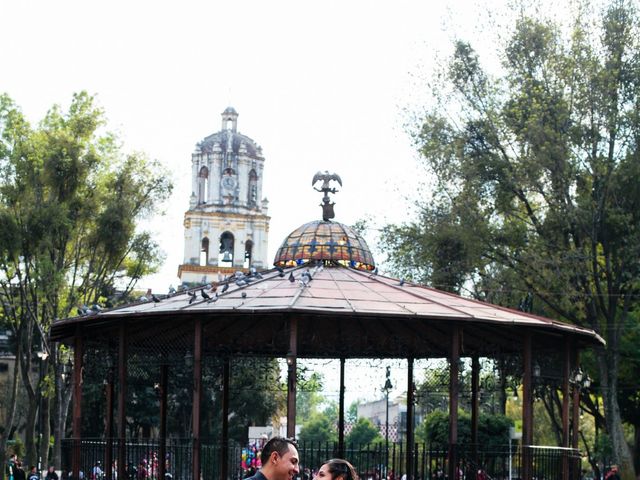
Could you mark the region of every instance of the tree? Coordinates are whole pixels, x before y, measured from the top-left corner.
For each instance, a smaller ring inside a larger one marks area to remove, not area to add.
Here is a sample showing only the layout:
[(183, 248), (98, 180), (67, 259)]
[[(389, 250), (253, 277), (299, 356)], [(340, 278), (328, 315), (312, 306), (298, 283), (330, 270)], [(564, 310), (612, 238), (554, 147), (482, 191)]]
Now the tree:
[(324, 398), (321, 394), (323, 386), (323, 375), (318, 372), (311, 372), (309, 375), (309, 370), (303, 366), (297, 370), (297, 384), (298, 382), (296, 401), (296, 423), (302, 423), (309, 418), (315, 413), (317, 413), (319, 407), (324, 402)]
[[(54, 431), (54, 464), (60, 464), (60, 443), (63, 435), (70, 395), (68, 376), (64, 375), (64, 367), (71, 359), (71, 351), (48, 340), (49, 329), (54, 319), (90, 313), (91, 307), (95, 310), (118, 290), (129, 292), (140, 277), (156, 270), (162, 261), (162, 255), (148, 233), (136, 231), (137, 221), (154, 212), (171, 191), (171, 184), (162, 168), (141, 154), (124, 155), (115, 136), (103, 130), (106, 117), (90, 95), (83, 93), (75, 94), (67, 112), (54, 106), (36, 128), (31, 126), (8, 96), (0, 96), (0, 295), (2, 302), (1, 319), (8, 323), (13, 334), (17, 365), (28, 403), (25, 432), (26, 463), (34, 463), (36, 457), (35, 426), (40, 425), (40, 438), (49, 439), (51, 425)], [(15, 397), (12, 397), (5, 432), (10, 432), (15, 424)], [(47, 440), (40, 442), (40, 455), (46, 462), (49, 448)], [(4, 447), (7, 437), (3, 434), (0, 438), (0, 451)]]
[(301, 441), (306, 442), (318, 442), (320, 443), (333, 442), (337, 441), (337, 432), (335, 423), (331, 422), (330, 418), (326, 415), (321, 413), (315, 413), (308, 420), (303, 423), (299, 436)]
[(345, 438), (346, 444), (361, 445), (384, 441), (383, 440), (378, 429), (369, 418), (360, 417), (353, 426), (349, 434)]
[[(508, 443), (509, 437), (509, 428), (513, 425), (512, 420), (503, 415), (495, 415), (480, 413), (478, 420), (478, 442), (490, 451), (495, 447), (499, 447)], [(449, 417), (448, 413), (438, 410), (427, 415), (423, 421), (416, 429), (416, 439), (429, 445), (430, 448), (439, 449), (448, 449), (449, 437)], [(458, 417), (458, 443), (463, 444), (471, 444), (471, 415), (466, 411), (460, 411)]]
[(460, 39), (432, 89), (437, 103), (428, 109), (413, 134), (422, 159), (435, 178), (434, 191), (422, 205), (420, 218), (412, 224), (387, 226), (382, 240), (392, 263), (397, 252), (416, 252), (416, 276), (456, 291), (472, 283), (480, 287), (474, 290), (481, 298), (485, 281), (492, 278), (516, 278), (511, 297), (530, 293), (535, 305), (533, 311), (594, 329), (607, 341), (606, 347), (595, 350), (608, 436), (624, 478), (635, 478), (631, 453), (624, 436), (618, 396), (621, 338), (633, 319), (629, 314), (637, 304), (640, 270), (637, 260), (640, 249), (640, 150), (640, 49), (637, 13), (631, 1), (610, 0), (595, 25), (588, 4), (578, 4), (568, 32), (551, 19), (528, 15), (523, 7), (501, 49), (502, 72), (490, 77), (471, 44)]

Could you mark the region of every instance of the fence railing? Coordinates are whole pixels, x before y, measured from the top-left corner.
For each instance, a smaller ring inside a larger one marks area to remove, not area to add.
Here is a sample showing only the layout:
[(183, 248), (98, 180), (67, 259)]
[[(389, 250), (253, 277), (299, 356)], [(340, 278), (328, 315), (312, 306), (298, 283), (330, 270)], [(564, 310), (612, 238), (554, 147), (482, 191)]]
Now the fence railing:
[[(117, 460), (121, 445), (118, 439), (84, 439), (77, 441), (69, 439), (63, 441), (63, 472), (70, 478), (73, 448), (77, 448), (83, 478), (89, 480), (103, 480), (108, 478), (107, 469), (111, 469), (111, 478), (121, 480), (162, 480), (169, 479), (189, 480), (193, 477), (192, 472), (193, 439), (170, 438), (165, 440), (165, 479), (160, 479), (160, 443), (157, 439), (141, 440), (127, 440), (124, 445), (126, 472), (124, 479), (117, 477)], [(453, 469), (456, 480), (475, 480), (478, 470), (483, 469), (489, 480), (519, 480), (522, 475), (522, 448), (503, 446), (488, 448), (480, 446), (465, 445), (456, 447), (457, 466)], [(387, 451), (384, 442), (364, 445), (345, 444), (344, 455), (354, 466), (363, 480), (399, 479), (406, 471), (406, 444), (390, 443)], [(580, 471), (580, 456), (577, 450), (552, 447), (526, 447), (532, 461), (532, 479), (578, 479)], [(415, 444), (413, 459), (414, 480), (448, 479), (450, 451), (440, 448), (433, 448), (425, 444)], [(338, 444), (333, 442), (302, 442), (298, 445), (302, 478), (306, 467), (312, 472), (328, 459), (338, 455)], [(221, 444), (204, 438), (201, 443), (200, 466), (203, 480), (217, 480), (220, 476)], [(251, 474), (252, 470), (242, 464), (242, 450), (247, 447), (231, 441), (227, 447), (227, 470), (229, 480), (239, 480)]]

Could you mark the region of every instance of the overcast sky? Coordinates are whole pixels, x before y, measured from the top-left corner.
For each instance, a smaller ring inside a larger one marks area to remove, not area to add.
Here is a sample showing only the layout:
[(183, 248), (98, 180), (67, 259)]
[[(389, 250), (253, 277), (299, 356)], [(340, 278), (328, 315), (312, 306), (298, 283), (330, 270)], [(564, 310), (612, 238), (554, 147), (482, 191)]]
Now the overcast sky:
[[(431, 96), (423, 82), (433, 67), (437, 52), (448, 54), (454, 36), (474, 38), (490, 2), (364, 1), (249, 1), (207, 2), (117, 1), (58, 1), (3, 2), (0, 7), (1, 29), (0, 92), (7, 92), (34, 123), (56, 102), (66, 108), (74, 92), (88, 90), (106, 111), (110, 128), (120, 134), (126, 151), (139, 150), (160, 161), (171, 173), (176, 189), (162, 216), (147, 223), (168, 257), (160, 274), (142, 280), (138, 287), (164, 293), (170, 284), (177, 285), (177, 268), (183, 259), (183, 219), (191, 191), (191, 154), (197, 142), (220, 129), (220, 114), (230, 104), (239, 112), (238, 129), (261, 145), (266, 159), (263, 192), (270, 202), (269, 260), (285, 236), (302, 223), (320, 218), (320, 194), (311, 189), (311, 178), (318, 169), (339, 173), (344, 185), (336, 199), (336, 220), (348, 224), (369, 215), (377, 226), (409, 219), (410, 204), (404, 197), (414, 198), (419, 176), (415, 153), (403, 126), (406, 108), (414, 109)], [(395, 377), (403, 368), (394, 368), (394, 385), (405, 385), (407, 380)], [(371, 379), (364, 378), (365, 390), (370, 390)], [(375, 232), (366, 237), (374, 244)], [(383, 365), (375, 376), (384, 375)]]
[[(454, 34), (471, 32), (484, 9), (473, 2), (377, 1), (288, 1), (171, 2), (145, 1), (74, 2), (66, 1), (4, 2), (2, 6), (0, 92), (8, 92), (33, 123), (41, 119), (51, 104), (68, 105), (73, 93), (84, 89), (95, 95), (108, 116), (109, 128), (118, 132), (125, 143), (125, 151), (139, 150), (160, 161), (171, 172), (176, 189), (161, 218), (154, 218), (144, 227), (152, 229), (168, 258), (160, 274), (142, 280), (138, 286), (161, 293), (177, 283), (177, 268), (183, 259), (183, 217), (191, 193), (190, 162), (195, 144), (220, 128), (220, 114), (229, 104), (239, 112), (238, 129), (261, 145), (266, 159), (263, 192), (270, 202), (269, 261), (286, 235), (302, 223), (320, 218), (320, 194), (311, 189), (311, 178), (318, 169), (339, 173), (344, 185), (336, 199), (336, 220), (349, 224), (370, 215), (376, 226), (408, 218), (406, 196), (415, 197), (418, 167), (409, 137), (403, 127), (406, 107), (414, 108), (430, 96), (421, 80), (430, 72), (437, 50), (447, 53)], [(366, 237), (375, 244), (375, 231)]]

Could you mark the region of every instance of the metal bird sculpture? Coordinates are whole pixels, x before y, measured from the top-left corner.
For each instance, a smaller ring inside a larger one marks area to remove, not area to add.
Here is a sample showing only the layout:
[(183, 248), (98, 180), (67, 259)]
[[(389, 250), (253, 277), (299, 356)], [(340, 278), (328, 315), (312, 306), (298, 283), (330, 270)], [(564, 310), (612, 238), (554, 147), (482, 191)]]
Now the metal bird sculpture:
[[(334, 203), (330, 202), (329, 193), (335, 194), (339, 190), (330, 186), (330, 181), (336, 181), (342, 187), (342, 182), (340, 177), (337, 174), (326, 171), (323, 173), (319, 171), (314, 175), (312, 182), (312, 186), (314, 190), (324, 193), (321, 206), (323, 211), (323, 220), (328, 221), (336, 216), (333, 209)], [(322, 181), (322, 185), (319, 189), (314, 186), (318, 181)]]
[(312, 187), (319, 181), (323, 181), (321, 189), (313, 188), (320, 192), (325, 192), (336, 193), (337, 190), (335, 188), (331, 188), (329, 184), (330, 181), (337, 181), (340, 186), (342, 186), (342, 182), (340, 176), (334, 173), (330, 173), (325, 170), (325, 172), (318, 171), (314, 176), (312, 182)]

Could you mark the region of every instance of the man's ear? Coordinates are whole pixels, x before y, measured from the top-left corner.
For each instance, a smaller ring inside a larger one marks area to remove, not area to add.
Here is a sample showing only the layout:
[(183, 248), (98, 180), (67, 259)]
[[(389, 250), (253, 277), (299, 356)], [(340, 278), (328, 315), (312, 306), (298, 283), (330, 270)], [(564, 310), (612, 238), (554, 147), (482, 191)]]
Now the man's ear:
[(277, 451), (273, 451), (270, 456), (269, 459), (269, 463), (273, 464), (277, 463), (277, 461), (279, 458), (280, 457)]

